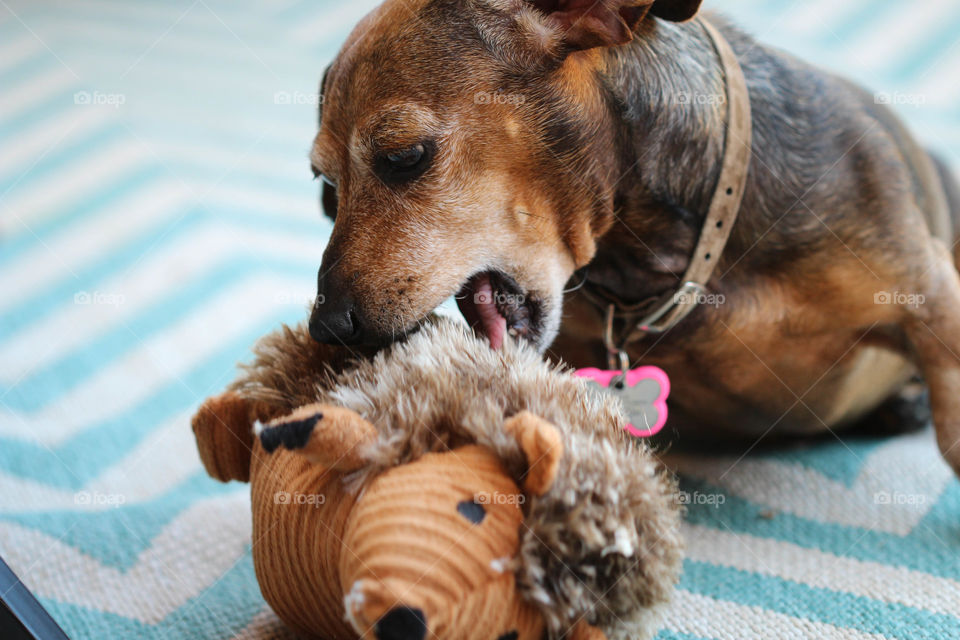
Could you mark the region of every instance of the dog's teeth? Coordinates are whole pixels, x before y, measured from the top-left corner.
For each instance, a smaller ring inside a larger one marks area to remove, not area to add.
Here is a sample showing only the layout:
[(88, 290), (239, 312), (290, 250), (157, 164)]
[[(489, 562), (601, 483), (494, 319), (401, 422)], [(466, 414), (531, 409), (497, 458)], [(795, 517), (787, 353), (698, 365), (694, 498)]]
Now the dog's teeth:
[(529, 331), (530, 327), (528, 318), (511, 318), (508, 331), (512, 332), (511, 335), (526, 335)]

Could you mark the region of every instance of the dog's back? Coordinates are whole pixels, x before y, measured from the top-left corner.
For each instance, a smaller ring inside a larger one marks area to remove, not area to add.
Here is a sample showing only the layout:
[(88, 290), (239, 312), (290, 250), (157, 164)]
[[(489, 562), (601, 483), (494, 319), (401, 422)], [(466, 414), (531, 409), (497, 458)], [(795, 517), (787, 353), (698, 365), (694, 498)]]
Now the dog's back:
[[(755, 129), (759, 128), (767, 148), (754, 150), (779, 178), (833, 228), (842, 228), (855, 214), (831, 207), (819, 212), (817, 206), (833, 201), (832, 187), (847, 191), (846, 206), (880, 208), (884, 199), (894, 191), (899, 181), (906, 180), (916, 205), (923, 212), (933, 234), (953, 246), (960, 219), (960, 189), (948, 168), (921, 146), (882, 93), (874, 93), (845, 78), (805, 62), (775, 47), (758, 41), (721, 18), (711, 16), (739, 52), (751, 90), (751, 98), (759, 104), (754, 111)], [(774, 159), (779, 149), (782, 157)]]

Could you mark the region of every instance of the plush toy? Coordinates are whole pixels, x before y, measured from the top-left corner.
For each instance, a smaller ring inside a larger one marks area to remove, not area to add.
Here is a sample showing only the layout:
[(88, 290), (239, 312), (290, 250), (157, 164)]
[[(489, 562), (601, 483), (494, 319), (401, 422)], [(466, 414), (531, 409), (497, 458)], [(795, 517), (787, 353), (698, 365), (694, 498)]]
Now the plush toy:
[(330, 639), (437, 640), (641, 639), (651, 637), (678, 575), (681, 556), (676, 489), (644, 441), (629, 436), (617, 401), (587, 391), (585, 381), (545, 362), (530, 348), (508, 342), (497, 352), (455, 322), (440, 320), (373, 357), (313, 343), (305, 329), (284, 329), (261, 340), (254, 361), (225, 394), (207, 400), (192, 421), (203, 463), (213, 478), (251, 482), (254, 565), (263, 596), (282, 620), (300, 635)]

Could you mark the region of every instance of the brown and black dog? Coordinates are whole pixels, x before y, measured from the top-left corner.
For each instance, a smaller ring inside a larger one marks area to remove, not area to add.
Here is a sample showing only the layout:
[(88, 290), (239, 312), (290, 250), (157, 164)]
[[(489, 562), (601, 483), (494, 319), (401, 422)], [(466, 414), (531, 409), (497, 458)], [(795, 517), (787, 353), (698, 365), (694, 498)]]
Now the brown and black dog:
[[(724, 146), (726, 109), (721, 65), (697, 14), (700, 0), (388, 0), (358, 25), (323, 78), (320, 128), (311, 152), (313, 171), (324, 178), (323, 207), (336, 222), (323, 258), (310, 330), (317, 341), (348, 344), (381, 343), (403, 335), (453, 294), (467, 319), (495, 345), (514, 333), (578, 366), (603, 363), (602, 316), (591, 298), (638, 303), (679, 286), (717, 181)], [(918, 370), (927, 382), (939, 446), (954, 469), (960, 472), (960, 281), (951, 253), (960, 212), (958, 192), (947, 171), (920, 148), (889, 109), (852, 84), (756, 42), (728, 24), (713, 20), (734, 48), (747, 80), (753, 115), (752, 156), (743, 204), (726, 250), (707, 288), (717, 305), (701, 305), (672, 331), (629, 345), (630, 357), (662, 366), (673, 378), (672, 421), (759, 436), (768, 433), (805, 434), (851, 423), (892, 399)]]

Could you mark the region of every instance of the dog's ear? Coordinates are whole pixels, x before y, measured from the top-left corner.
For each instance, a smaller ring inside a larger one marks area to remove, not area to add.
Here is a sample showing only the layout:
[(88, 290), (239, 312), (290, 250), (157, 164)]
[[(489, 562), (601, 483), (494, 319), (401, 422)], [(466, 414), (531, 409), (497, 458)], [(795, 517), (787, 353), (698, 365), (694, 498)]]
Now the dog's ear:
[(634, 32), (647, 13), (671, 21), (683, 21), (692, 18), (697, 12), (702, 0), (531, 0), (531, 4), (544, 14), (562, 31), (561, 39), (569, 48), (580, 50), (603, 46), (614, 46), (631, 41)]
[(675, 22), (683, 22), (691, 19), (697, 14), (702, 3), (702, 0), (656, 0), (651, 9), (651, 14), (663, 19)]

